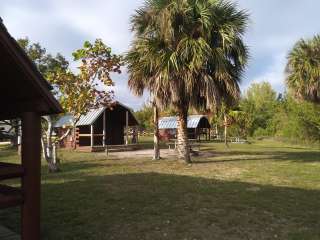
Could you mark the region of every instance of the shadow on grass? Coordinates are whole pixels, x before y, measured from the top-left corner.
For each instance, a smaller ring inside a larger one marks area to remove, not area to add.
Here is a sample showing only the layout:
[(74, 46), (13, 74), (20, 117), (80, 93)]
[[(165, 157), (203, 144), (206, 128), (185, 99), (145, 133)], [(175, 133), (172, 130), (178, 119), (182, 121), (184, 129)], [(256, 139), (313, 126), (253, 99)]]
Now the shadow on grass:
[[(77, 173), (82, 170), (86, 170), (86, 171), (92, 168), (95, 168), (113, 166), (110, 164), (97, 163), (97, 161), (93, 162), (93, 163), (89, 161), (81, 161), (77, 162), (62, 162), (61, 165), (61, 172), (56, 173), (51, 175), (59, 177), (59, 174), (68, 175), (68, 174)], [(47, 165), (43, 165), (42, 168), (42, 173), (47, 173), (49, 172), (48, 167)]]
[[(267, 152), (257, 151), (233, 151), (231, 150), (226, 152), (216, 151), (207, 151), (205, 150), (200, 152), (199, 158), (195, 158), (194, 164), (211, 163), (219, 163), (230, 162), (253, 161), (265, 160), (276, 161), (281, 161), (285, 160), (297, 162), (320, 162), (320, 151), (304, 151), (300, 152), (298, 151), (294, 152), (278, 151)], [(219, 160), (214, 158), (218, 158), (226, 156), (226, 158)], [(203, 159), (211, 158), (207, 160), (203, 160)]]
[[(66, 182), (58, 184), (47, 183), (42, 185), (42, 231), (43, 239), (94, 239), (100, 240), (109, 239), (150, 239), (154, 240), (161, 239), (249, 239), (320, 239), (320, 191), (260, 185), (241, 182), (233, 182), (210, 180), (205, 178), (151, 173), (137, 174), (110, 175), (100, 176), (71, 176)], [(17, 211), (7, 210), (0, 213), (0, 224), (18, 229)]]
[(320, 162), (320, 151), (307, 151), (309, 152), (304, 151), (306, 152), (280, 152), (278, 158), (284, 160), (291, 160), (297, 162)]

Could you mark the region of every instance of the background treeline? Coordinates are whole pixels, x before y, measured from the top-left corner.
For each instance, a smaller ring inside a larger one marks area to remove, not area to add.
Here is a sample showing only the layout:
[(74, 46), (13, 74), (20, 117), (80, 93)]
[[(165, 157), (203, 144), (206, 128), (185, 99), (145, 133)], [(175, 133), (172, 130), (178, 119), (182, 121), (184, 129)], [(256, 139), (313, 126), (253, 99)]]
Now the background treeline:
[(265, 137), (275, 137), (287, 140), (306, 143), (320, 141), (320, 106), (313, 103), (302, 100), (297, 100), (289, 93), (281, 94), (277, 94), (270, 84), (266, 82), (260, 83), (253, 83), (241, 98), (239, 105), (240, 114), (235, 115), (235, 118), (229, 130), (230, 135), (239, 135), (243, 137), (254, 137), (258, 138)]
[[(261, 138), (272, 137), (287, 141), (303, 143), (312, 143), (316, 142), (320, 143), (320, 106), (316, 104), (302, 100), (298, 100), (289, 93), (278, 94), (267, 81), (260, 83), (254, 83), (244, 92), (238, 104), (229, 110), (222, 109), (216, 113), (209, 113), (210, 120), (212, 124), (213, 136), (218, 130), (218, 134), (223, 138), (224, 124), (224, 112), (228, 117), (228, 137), (251, 138)], [(153, 110), (151, 105), (145, 104), (142, 109), (136, 112), (136, 116), (140, 122), (143, 129), (152, 132), (153, 126)], [(161, 116), (165, 116), (174, 115), (174, 111), (168, 110), (161, 113)], [(190, 114), (197, 114), (197, 112), (190, 110)]]

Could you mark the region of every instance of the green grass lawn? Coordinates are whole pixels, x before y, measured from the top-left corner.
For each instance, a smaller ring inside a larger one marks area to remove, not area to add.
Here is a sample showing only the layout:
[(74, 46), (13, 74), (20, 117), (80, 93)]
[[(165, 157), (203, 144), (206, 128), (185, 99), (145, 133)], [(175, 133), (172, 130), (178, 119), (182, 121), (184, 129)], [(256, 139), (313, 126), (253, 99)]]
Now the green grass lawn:
[[(133, 154), (131, 159), (118, 158), (114, 155), (109, 157), (100, 153), (79, 153), (64, 151), (59, 153), (62, 160), (62, 172), (48, 175), (46, 166), (43, 167), (42, 186), (42, 231), (43, 239), (61, 240), (108, 239), (153, 239), (196, 240), (270, 239), (313, 240), (320, 239), (320, 149), (289, 145), (272, 141), (262, 141), (251, 144), (233, 144), (228, 150), (222, 144), (212, 143), (203, 145), (201, 156), (193, 158), (195, 164), (189, 165), (182, 164), (173, 159), (164, 159), (157, 162), (145, 157), (137, 157)], [(19, 229), (18, 209), (0, 211), (0, 223), (15, 230)], [(0, 161), (16, 161), (16, 155), (10, 150), (1, 150)]]

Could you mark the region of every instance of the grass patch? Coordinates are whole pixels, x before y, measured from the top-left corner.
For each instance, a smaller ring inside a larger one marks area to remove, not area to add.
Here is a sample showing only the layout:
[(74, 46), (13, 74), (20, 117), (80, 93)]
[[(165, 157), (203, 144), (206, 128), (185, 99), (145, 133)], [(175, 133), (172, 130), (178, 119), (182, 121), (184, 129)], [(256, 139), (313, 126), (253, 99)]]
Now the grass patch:
[[(48, 174), (44, 163), (42, 179), (42, 231), (43, 239), (100, 239), (184, 239), (188, 240), (221, 239), (306, 239), (311, 240), (320, 239), (320, 149), (296, 146), (270, 141), (262, 141), (249, 144), (233, 144), (230, 149), (226, 149), (223, 144), (207, 143), (202, 147), (202, 154), (198, 157), (193, 158), (194, 162), (191, 166), (183, 165), (172, 158), (152, 162), (149, 157), (137, 157), (133, 154), (131, 159), (118, 158), (115, 153), (108, 157), (101, 153), (77, 153), (63, 150), (59, 154), (62, 160), (62, 172), (55, 174)], [(15, 230), (19, 229), (18, 209), (10, 209), (0, 212), (0, 223)], [(0, 161), (18, 162), (18, 158), (12, 150), (2, 149), (0, 153)]]

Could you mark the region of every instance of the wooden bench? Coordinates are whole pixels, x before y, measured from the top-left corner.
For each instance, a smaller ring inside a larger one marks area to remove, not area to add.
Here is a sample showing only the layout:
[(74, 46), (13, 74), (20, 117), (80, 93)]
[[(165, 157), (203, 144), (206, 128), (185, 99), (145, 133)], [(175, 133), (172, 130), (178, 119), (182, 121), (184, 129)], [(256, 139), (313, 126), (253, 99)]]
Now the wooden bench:
[(171, 143), (171, 139), (168, 143), (165, 144), (168, 146), (169, 150), (172, 149), (173, 146), (173, 149), (176, 149), (177, 145), (176, 141), (172, 142)]
[(233, 143), (238, 143), (241, 144), (249, 142), (248, 141), (244, 139), (242, 139), (238, 137), (232, 137), (231, 139), (230, 137), (230, 142)]
[[(190, 152), (191, 151), (193, 151), (197, 147), (200, 152), (200, 142), (196, 139), (189, 139)], [(176, 150), (177, 148), (177, 139), (171, 140), (170, 139), (168, 143), (165, 144), (168, 146), (169, 150), (172, 149)]]

